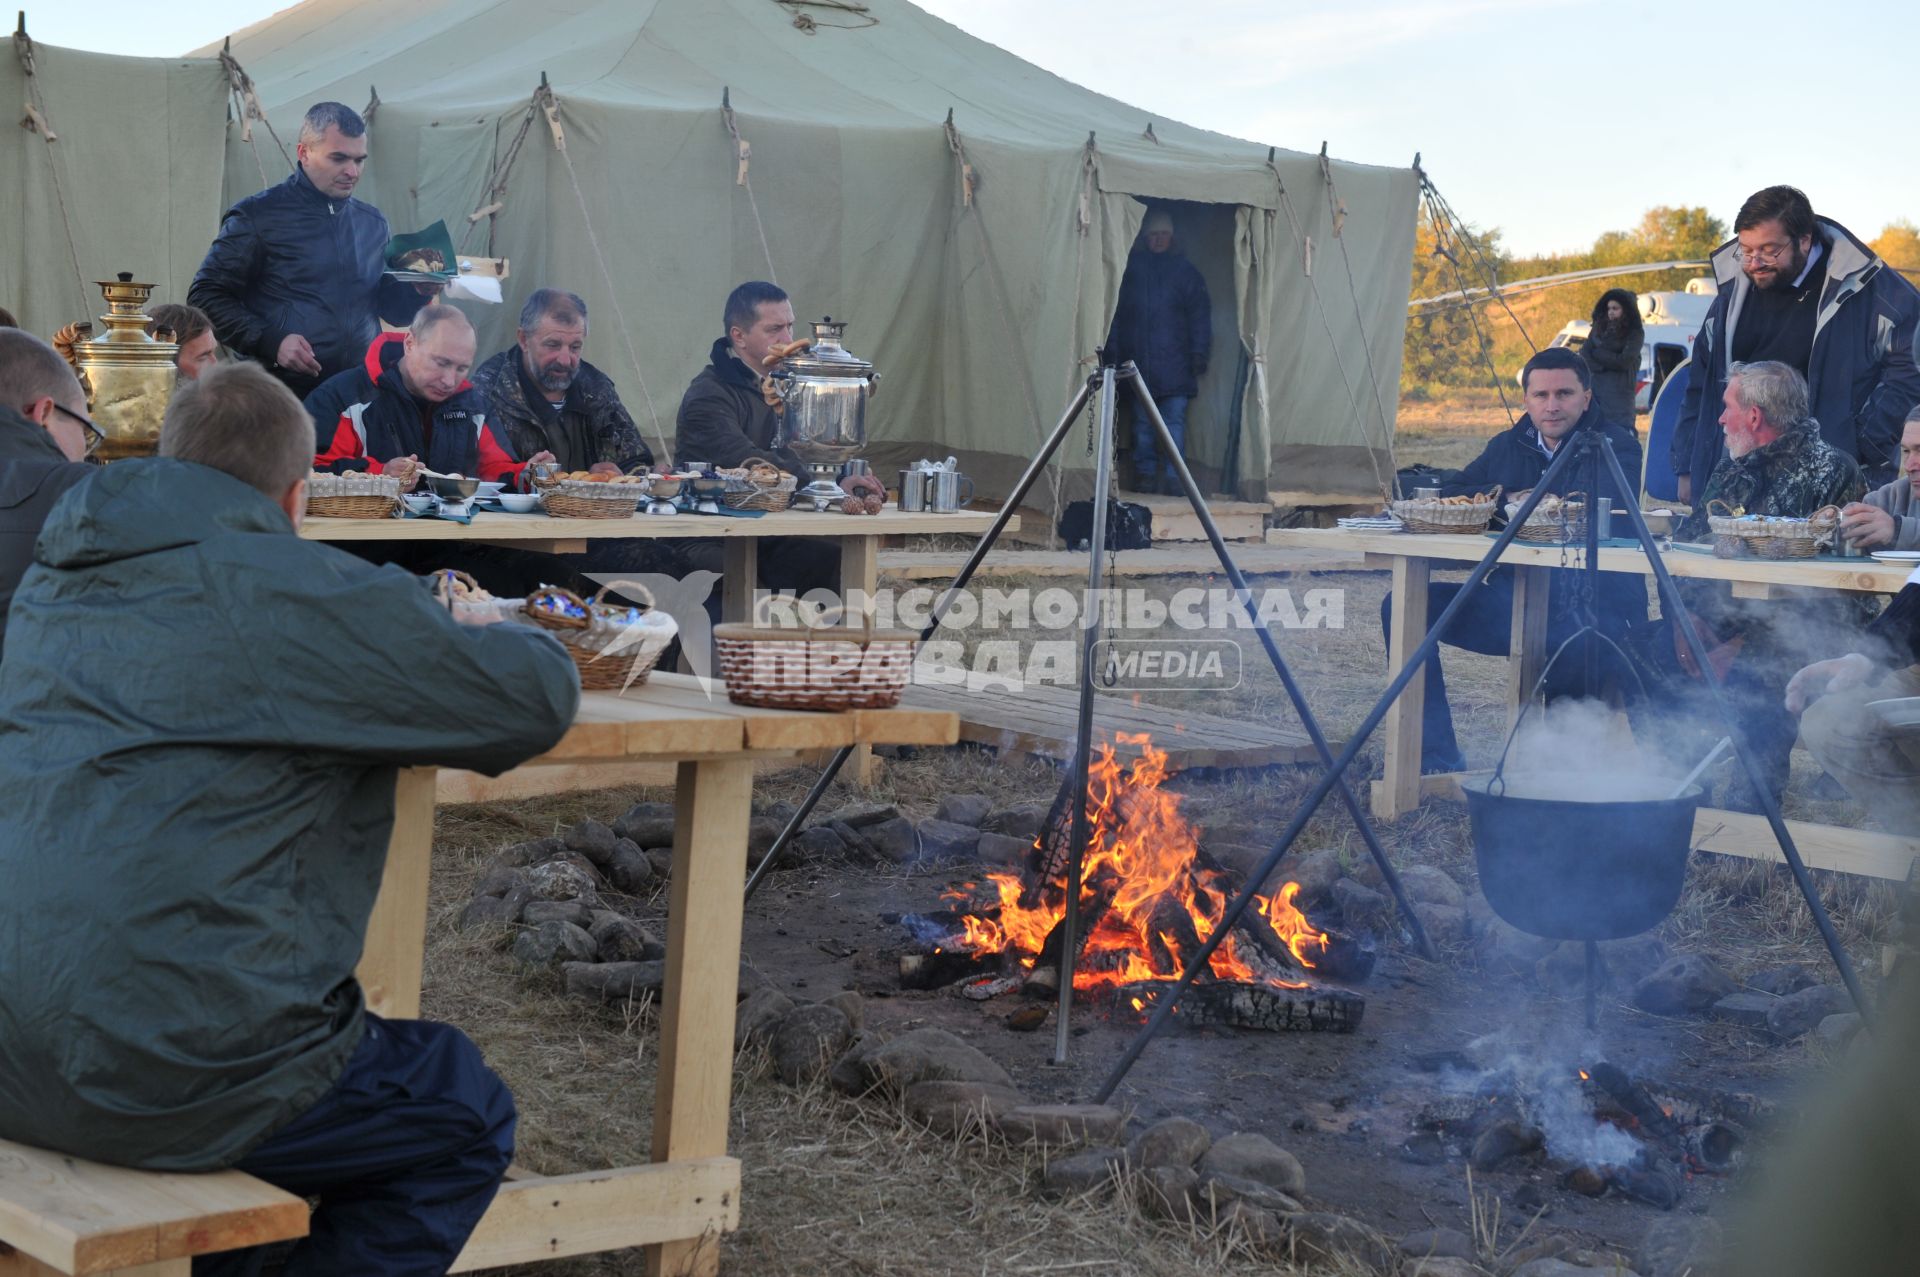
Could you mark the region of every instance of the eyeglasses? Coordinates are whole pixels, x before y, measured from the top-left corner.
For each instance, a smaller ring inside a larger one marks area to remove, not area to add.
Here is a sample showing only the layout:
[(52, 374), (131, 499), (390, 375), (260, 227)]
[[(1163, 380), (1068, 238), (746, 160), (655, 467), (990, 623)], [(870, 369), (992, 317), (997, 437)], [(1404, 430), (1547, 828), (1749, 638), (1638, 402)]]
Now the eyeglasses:
[(1741, 246), (1736, 249), (1736, 256), (1743, 265), (1756, 262), (1769, 265), (1776, 264), (1787, 257), (1792, 247), (1791, 242), (1761, 245), (1751, 249)]
[(91, 457), (104, 441), (105, 435), (89, 418), (66, 408), (56, 402), (52, 406), (54, 410), (62, 413), (80, 423), (84, 432), (85, 444), (83, 457)]

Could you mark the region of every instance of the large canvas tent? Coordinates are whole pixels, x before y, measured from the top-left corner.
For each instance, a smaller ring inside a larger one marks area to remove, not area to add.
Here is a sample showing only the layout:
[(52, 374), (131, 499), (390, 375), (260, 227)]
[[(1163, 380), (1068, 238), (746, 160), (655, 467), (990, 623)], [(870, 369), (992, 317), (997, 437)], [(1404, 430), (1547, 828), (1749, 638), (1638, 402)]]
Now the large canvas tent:
[[(505, 307), (471, 307), (486, 352), (510, 342), (517, 303), (541, 283), (582, 292), (594, 317), (587, 356), (614, 376), (644, 432), (671, 439), (678, 398), (720, 331), (724, 293), (741, 279), (773, 277), (793, 295), (802, 321), (828, 314), (849, 322), (848, 345), (884, 373), (869, 419), (874, 467), (884, 473), (919, 456), (955, 453), (988, 493), (1007, 491), (1093, 363), (1147, 207), (1164, 206), (1213, 295), (1216, 346), (1189, 424), (1188, 460), (1214, 489), (1257, 498), (1272, 490), (1373, 490), (1388, 465), (1418, 189), (1416, 172), (1329, 161), (1183, 126), (1066, 82), (898, 0), (309, 0), (232, 36), (230, 50), (288, 151), (305, 107), (324, 98), (370, 107), (373, 161), (360, 189), (402, 230), (446, 219), (463, 251), (512, 261)], [(67, 168), (138, 174), (140, 157), (80, 158), (95, 133), (152, 133), (126, 125), (164, 105), (176, 174), (140, 177), (166, 191), (166, 261), (148, 265), (96, 249), (85, 270), (146, 269), (177, 299), (218, 219), (216, 186), (228, 202), (284, 175), (288, 162), (268, 129), (232, 110), (222, 165), (208, 135), (207, 103), (243, 105), (211, 47), (192, 60), (101, 59), (46, 49), (39, 82), (71, 78)], [(34, 297), (60, 286), (57, 227), (42, 206), (16, 270)], [(160, 236), (151, 189), (88, 202), (102, 230)], [(1056, 474), (1069, 496), (1085, 490), (1091, 459), (1077, 441)], [(26, 134), (11, 162), (29, 179), (38, 139)]]

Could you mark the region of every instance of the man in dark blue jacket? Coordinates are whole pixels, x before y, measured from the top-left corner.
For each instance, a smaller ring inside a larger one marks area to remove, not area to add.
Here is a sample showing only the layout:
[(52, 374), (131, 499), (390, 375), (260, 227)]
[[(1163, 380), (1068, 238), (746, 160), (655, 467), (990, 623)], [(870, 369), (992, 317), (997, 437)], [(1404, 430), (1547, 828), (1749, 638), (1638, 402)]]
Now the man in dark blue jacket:
[[(1596, 431), (1612, 443), (1623, 472), (1631, 478), (1640, 472), (1641, 448), (1636, 436), (1621, 426), (1604, 421), (1592, 404), (1591, 371), (1578, 354), (1566, 348), (1547, 348), (1532, 356), (1522, 373), (1527, 411), (1512, 428), (1494, 437), (1475, 460), (1441, 485), (1445, 496), (1501, 490), (1501, 505), (1512, 505), (1531, 491), (1559, 450), (1580, 430)], [(1496, 567), (1449, 625), (1444, 642), (1476, 653), (1509, 656), (1515, 576), (1512, 567)], [(1456, 738), (1438, 650), (1427, 661), (1424, 688), (1422, 752), (1423, 772), (1455, 772), (1467, 769)], [(1616, 639), (1633, 623), (1647, 619), (1646, 579), (1636, 574), (1603, 573), (1594, 610), (1601, 632)], [(1551, 577), (1546, 647), (1550, 654), (1585, 623), (1584, 572), (1555, 570)], [(1551, 668), (1546, 693), (1550, 697), (1578, 693), (1585, 668), (1576, 648)], [(1555, 495), (1592, 491), (1593, 478), (1584, 461), (1575, 460), (1546, 490)], [(1435, 620), (1463, 586), (1449, 581), (1428, 585), (1429, 616)], [(1638, 491), (1621, 492), (1603, 472), (1597, 491), (1619, 508), (1638, 503)], [(1601, 670), (1609, 673), (1618, 668), (1609, 648), (1602, 645)], [(1390, 626), (1392, 597), (1389, 593), (1381, 608), (1383, 632)]]
[(33, 561), (34, 546), (49, 511), (67, 490), (96, 473), (94, 467), (81, 463), (101, 439), (86, 415), (87, 399), (68, 362), (43, 340), (17, 328), (0, 329), (0, 635), (16, 588)]
[(1719, 416), (1729, 368), (1734, 363), (1777, 361), (1791, 366), (1808, 380), (1811, 412), (1827, 442), (1858, 461), (1870, 489), (1896, 478), (1903, 421), (1920, 400), (1920, 371), (1915, 367), (1913, 344), (1920, 317), (1920, 292), (1843, 226), (1815, 215), (1805, 194), (1790, 186), (1773, 186), (1750, 195), (1735, 218), (1736, 239), (1716, 250), (1712, 260), (1719, 292), (1694, 341), (1691, 377), (1670, 452), (1682, 499), (1691, 503), (1726, 452)]
[(426, 299), (418, 288), (383, 276), (390, 225), (377, 208), (351, 197), (368, 157), (365, 121), (338, 102), (322, 102), (308, 110), (299, 136), (297, 169), (284, 182), (241, 200), (230, 209), (189, 289), (187, 301), (210, 316), (221, 345), (264, 364), (302, 399), (328, 377), (356, 366), (384, 321), (405, 326)]
[[(1106, 349), (1111, 358), (1134, 361), (1175, 441), (1184, 453), (1187, 408), (1208, 365), (1212, 339), (1209, 295), (1198, 269), (1174, 247), (1172, 218), (1164, 209), (1150, 211), (1143, 222), (1143, 246), (1133, 250), (1124, 273)], [(1142, 413), (1135, 412), (1133, 430), (1134, 490), (1142, 492), (1181, 492), (1170, 468), (1161, 466), (1155, 432)]]

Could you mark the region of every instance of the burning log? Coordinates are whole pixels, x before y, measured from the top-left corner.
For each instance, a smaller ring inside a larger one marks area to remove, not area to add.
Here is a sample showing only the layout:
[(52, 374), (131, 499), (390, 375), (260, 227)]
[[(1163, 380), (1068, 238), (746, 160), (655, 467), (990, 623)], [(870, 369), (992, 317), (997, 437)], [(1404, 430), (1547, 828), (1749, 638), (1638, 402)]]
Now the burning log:
[(1661, 1165), (1646, 1167), (1619, 1167), (1610, 1169), (1608, 1173), (1609, 1180), (1613, 1187), (1624, 1195), (1666, 1211), (1671, 1210), (1679, 1203), (1684, 1191), (1684, 1183), (1678, 1174)]
[(1002, 964), (1002, 955), (998, 953), (975, 953), (962, 951), (939, 950), (929, 953), (904, 953), (898, 961), (899, 979), (902, 988), (924, 990), (942, 988), (960, 981), (999, 972)]
[(1631, 1115), (1649, 1137), (1678, 1146), (1682, 1133), (1661, 1105), (1623, 1070), (1613, 1064), (1602, 1061), (1592, 1066), (1590, 1076), (1593, 1083)]
[[(1049, 932), (1026, 978), (1026, 992), (1034, 996), (1048, 996), (1058, 991), (1060, 966), (1066, 927), (1064, 914)], [(1088, 884), (1094, 891), (1092, 899), (1084, 903), (1077, 920), (1076, 946), (1079, 954), (1084, 954), (1088, 939), (1098, 926), (1113, 901), (1112, 884), (1103, 883), (1098, 886)], [(1076, 967), (1081, 966), (1077, 958)]]
[(1164, 896), (1155, 904), (1147, 929), (1149, 950), (1155, 970), (1183, 971), (1186, 965), (1199, 950), (1203, 943), (1184, 904), (1172, 896)]
[(1348, 983), (1359, 983), (1371, 975), (1375, 962), (1375, 952), (1344, 932), (1330, 930), (1321, 933), (1327, 939), (1324, 948), (1316, 944), (1309, 945), (1306, 951), (1311, 967), (1304, 967), (1290, 945), (1277, 933), (1267, 919), (1250, 908), (1242, 917), (1236, 929), (1249, 937), (1266, 956), (1293, 970), (1309, 969), (1317, 976)]
[[(1317, 1031), (1349, 1033), (1358, 1029), (1364, 1017), (1365, 999), (1346, 990), (1326, 988), (1286, 989), (1235, 981), (1204, 981), (1191, 985), (1177, 1006), (1177, 1014), (1193, 1025), (1215, 1025), (1271, 1031)], [(1168, 982), (1151, 981), (1122, 985), (1115, 991), (1121, 1002), (1146, 1011), (1172, 987)]]
[(1723, 1173), (1734, 1168), (1739, 1159), (1746, 1140), (1745, 1133), (1731, 1123), (1712, 1122), (1689, 1131), (1686, 1142), (1686, 1151), (1689, 1158), (1700, 1168), (1713, 1173)]

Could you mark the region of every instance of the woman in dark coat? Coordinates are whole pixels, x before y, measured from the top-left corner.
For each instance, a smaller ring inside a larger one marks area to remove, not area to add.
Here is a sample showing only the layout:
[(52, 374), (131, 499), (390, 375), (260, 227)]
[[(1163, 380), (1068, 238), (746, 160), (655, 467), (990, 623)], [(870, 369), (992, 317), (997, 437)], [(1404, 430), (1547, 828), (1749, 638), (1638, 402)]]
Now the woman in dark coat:
[(1592, 371), (1592, 401), (1603, 420), (1634, 430), (1636, 385), (1644, 342), (1644, 333), (1636, 295), (1630, 290), (1616, 288), (1607, 290), (1593, 307), (1591, 331), (1579, 351)]

